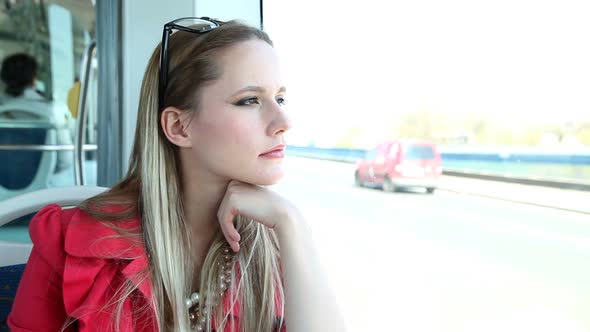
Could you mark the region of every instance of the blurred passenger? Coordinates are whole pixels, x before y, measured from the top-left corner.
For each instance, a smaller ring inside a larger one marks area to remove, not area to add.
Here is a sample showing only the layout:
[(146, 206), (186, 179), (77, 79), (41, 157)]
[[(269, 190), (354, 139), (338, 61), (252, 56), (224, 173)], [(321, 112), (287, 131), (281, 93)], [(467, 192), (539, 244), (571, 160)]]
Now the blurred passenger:
[[(74, 144), (69, 126), (69, 119), (68, 115), (61, 112), (48, 100), (36, 88), (38, 65), (34, 58), (24, 53), (20, 53), (6, 57), (2, 63), (0, 77), (5, 84), (5, 96), (0, 104), (0, 109), (3, 110), (0, 114), (0, 120), (17, 120), (21, 121), (32, 120), (37, 120), (46, 121), (56, 127), (56, 134), (57, 144), (65, 144), (69, 145)], [(73, 151), (61, 151), (56, 153), (58, 154), (58, 159), (56, 171), (60, 171), (71, 166), (73, 162)]]
[(32, 57), (23, 53), (18, 53), (3, 59), (0, 77), (5, 84), (6, 85), (5, 92), (8, 98), (22, 98), (30, 100), (45, 101), (45, 98), (43, 97), (41, 92), (35, 89), (35, 82), (36, 82), (38, 66), (36, 60)]
[(208, 19), (184, 18), (164, 25), (163, 42), (154, 51), (148, 63), (142, 84), (134, 145), (129, 169), (125, 178), (107, 192), (88, 200), (78, 208), (65, 210), (56, 205), (47, 206), (32, 220), (30, 231), (34, 246), (8, 322), (13, 331), (58, 331), (65, 327), (80, 331), (265, 331), (314, 332), (345, 331), (339, 310), (321, 270), (306, 221), (293, 203), (264, 187), (277, 183), (283, 176), (284, 134), (292, 126), (284, 110), (286, 92), (280, 74), (277, 56), (266, 32), (235, 22), (222, 22)]

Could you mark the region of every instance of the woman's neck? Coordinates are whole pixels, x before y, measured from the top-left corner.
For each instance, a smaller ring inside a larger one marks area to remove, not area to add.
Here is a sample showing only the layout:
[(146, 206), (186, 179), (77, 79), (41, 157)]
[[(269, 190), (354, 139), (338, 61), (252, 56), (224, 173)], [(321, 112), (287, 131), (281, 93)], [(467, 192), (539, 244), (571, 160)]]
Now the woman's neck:
[(193, 250), (192, 254), (195, 260), (197, 269), (200, 270), (210, 246), (216, 235), (219, 230), (219, 226), (217, 215), (220, 204), (225, 194), (226, 189), (229, 182), (207, 174), (201, 174), (194, 168), (190, 168), (190, 171), (183, 170), (183, 206), (185, 221), (189, 232)]

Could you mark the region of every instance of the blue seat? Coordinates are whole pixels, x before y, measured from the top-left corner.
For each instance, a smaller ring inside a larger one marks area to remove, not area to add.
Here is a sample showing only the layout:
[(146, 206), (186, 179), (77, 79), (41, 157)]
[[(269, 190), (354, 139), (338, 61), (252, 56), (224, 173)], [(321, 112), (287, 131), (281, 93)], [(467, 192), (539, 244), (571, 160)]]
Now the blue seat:
[[(0, 150), (0, 160), (9, 161), (0, 163), (0, 186), (12, 191), (24, 189), (31, 185), (38, 171), (43, 153), (43, 151), (33, 151), (21, 150), (14, 151), (4, 150)], [(35, 128), (28, 129), (16, 128), (2, 128), (0, 131), (0, 144), (14, 144), (43, 145), (46, 143), (47, 130)]]
[(26, 265), (24, 264), (18, 264), (20, 265), (15, 265), (0, 267), (0, 331), (8, 331), (7, 318), (12, 306), (16, 293)]
[[(21, 149), (0, 151), (0, 160), (9, 162), (0, 162), (0, 200), (19, 195), (26, 192), (33, 191), (49, 187), (49, 181), (56, 168), (57, 162), (57, 152)], [(57, 144), (57, 129), (50, 115), (26, 103), (12, 103), (8, 105), (0, 105), (0, 145), (25, 145), (34, 146), (53, 145)]]

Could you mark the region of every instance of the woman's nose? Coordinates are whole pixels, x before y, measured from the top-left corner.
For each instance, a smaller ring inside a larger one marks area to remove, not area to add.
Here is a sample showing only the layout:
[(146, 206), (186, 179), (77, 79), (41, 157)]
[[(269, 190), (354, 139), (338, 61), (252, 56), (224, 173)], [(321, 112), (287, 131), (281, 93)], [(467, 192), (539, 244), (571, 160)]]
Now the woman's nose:
[(289, 130), (292, 126), (292, 121), (283, 109), (278, 106), (274, 113), (274, 117), (268, 127), (268, 133), (271, 137), (285, 132)]

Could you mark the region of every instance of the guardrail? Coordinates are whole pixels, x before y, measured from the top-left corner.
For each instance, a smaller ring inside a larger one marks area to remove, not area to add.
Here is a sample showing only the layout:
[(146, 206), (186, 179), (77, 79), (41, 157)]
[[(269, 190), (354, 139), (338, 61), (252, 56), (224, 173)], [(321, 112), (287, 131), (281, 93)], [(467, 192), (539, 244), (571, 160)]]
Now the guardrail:
[[(485, 151), (478, 151), (473, 147), (450, 147), (439, 146), (443, 160), (443, 174), (498, 181), (536, 185), (551, 187), (590, 191), (590, 152), (542, 152), (535, 149), (502, 149), (498, 152), (489, 149)], [(335, 161), (353, 163), (363, 158), (368, 150), (362, 149), (330, 148), (287, 146), (287, 154), (296, 156)]]
[(363, 158), (368, 150), (360, 149), (334, 148), (303, 147), (299, 146), (293, 146), (289, 145), (286, 150), (287, 154), (303, 157), (308, 157), (312, 158), (336, 161), (353, 163)]

